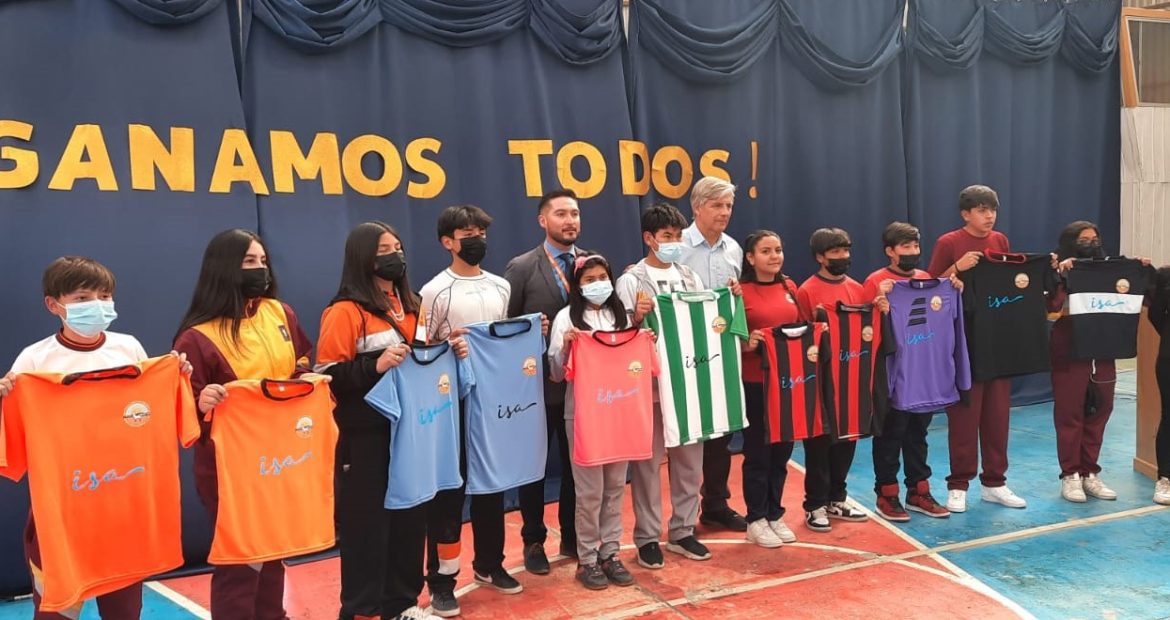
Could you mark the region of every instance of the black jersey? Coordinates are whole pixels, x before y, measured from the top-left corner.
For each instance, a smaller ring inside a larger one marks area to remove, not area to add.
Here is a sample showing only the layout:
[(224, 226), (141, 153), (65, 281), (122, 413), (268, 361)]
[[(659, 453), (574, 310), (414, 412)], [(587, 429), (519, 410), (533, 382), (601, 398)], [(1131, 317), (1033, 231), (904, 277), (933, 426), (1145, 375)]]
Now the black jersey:
[(1072, 354), (1075, 359), (1120, 359), (1137, 357), (1137, 331), (1145, 291), (1150, 281), (1151, 269), (1142, 265), (1140, 261), (1122, 257), (1097, 260), (1077, 260), (1066, 275), (1066, 287), (1068, 291), (1068, 312), (1073, 331)]
[(1055, 290), (1055, 275), (1049, 254), (1033, 255), (997, 252), (988, 250), (974, 268), (961, 273), (964, 284), (963, 300), (973, 381), (978, 381), (1046, 371), (1050, 370), (1046, 293)]

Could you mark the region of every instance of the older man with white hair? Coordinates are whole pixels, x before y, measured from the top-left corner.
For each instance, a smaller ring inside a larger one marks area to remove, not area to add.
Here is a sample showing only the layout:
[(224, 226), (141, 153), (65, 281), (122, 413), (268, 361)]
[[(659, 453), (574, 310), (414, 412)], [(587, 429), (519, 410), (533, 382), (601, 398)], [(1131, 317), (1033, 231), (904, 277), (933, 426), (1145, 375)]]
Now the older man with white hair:
[[(742, 268), (743, 252), (739, 244), (725, 232), (731, 217), (736, 187), (728, 181), (712, 176), (706, 176), (697, 181), (692, 189), (690, 200), (694, 222), (682, 233), (683, 253), (681, 262), (698, 274), (707, 289), (729, 287), (738, 295), (740, 291), (738, 280)], [(730, 497), (728, 482), (731, 464), (729, 447), (731, 435), (708, 441), (704, 443), (702, 498), (700, 522), (709, 526), (716, 526), (739, 532), (746, 531), (747, 524), (743, 516), (731, 509), (727, 502)]]

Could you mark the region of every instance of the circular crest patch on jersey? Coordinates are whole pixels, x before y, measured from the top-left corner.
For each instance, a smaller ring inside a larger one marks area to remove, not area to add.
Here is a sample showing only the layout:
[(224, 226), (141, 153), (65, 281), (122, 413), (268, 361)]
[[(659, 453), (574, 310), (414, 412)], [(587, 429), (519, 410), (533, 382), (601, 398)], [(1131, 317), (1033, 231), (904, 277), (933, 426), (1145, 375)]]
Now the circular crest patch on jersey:
[(716, 316), (712, 323), (711, 327), (713, 331), (717, 334), (721, 334), (725, 332), (727, 328), (727, 320), (720, 316)]
[(632, 377), (636, 377), (642, 373), (644, 368), (642, 363), (638, 359), (630, 362), (627, 370), (629, 375)]
[(1020, 273), (1015, 276), (1014, 282), (1016, 287), (1020, 289), (1026, 289), (1030, 283), (1030, 279), (1026, 273)]
[(295, 427), (295, 431), (298, 436), (302, 438), (310, 438), (312, 431), (314, 425), (313, 421), (310, 417), (306, 416), (298, 419)]
[(1127, 279), (1123, 278), (1116, 281), (1116, 290), (1118, 293), (1125, 294), (1129, 292), (1130, 288), (1130, 283)]
[(940, 311), (943, 305), (943, 301), (941, 297), (936, 295), (931, 298), (930, 302), (930, 306), (932, 310), (936, 311)]
[(864, 326), (861, 332), (861, 337), (863, 341), (868, 342), (872, 341), (874, 333), (872, 326)]
[(123, 421), (129, 426), (135, 428), (141, 427), (148, 423), (151, 416), (151, 412), (150, 408), (145, 402), (135, 401), (126, 406), (123, 415)]
[(446, 395), (450, 393), (450, 387), (451, 387), (449, 375), (445, 373), (440, 375), (437, 386), (437, 391), (441, 394)]
[(806, 353), (807, 359), (812, 362), (817, 362), (818, 358), (818, 347), (815, 345), (809, 347)]
[(523, 361), (522, 370), (523, 374), (527, 376), (535, 376), (537, 373), (536, 357), (530, 356)]

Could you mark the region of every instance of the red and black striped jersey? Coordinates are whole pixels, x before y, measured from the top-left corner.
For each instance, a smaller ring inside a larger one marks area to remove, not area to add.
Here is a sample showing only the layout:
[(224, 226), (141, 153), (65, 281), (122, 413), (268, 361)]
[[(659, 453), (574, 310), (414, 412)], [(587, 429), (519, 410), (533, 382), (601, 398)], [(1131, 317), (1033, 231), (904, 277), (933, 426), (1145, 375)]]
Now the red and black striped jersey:
[(769, 443), (797, 441), (834, 432), (834, 406), (832, 396), (832, 379), (828, 364), (829, 337), (826, 324), (802, 322), (783, 325), (765, 331), (762, 346), (761, 364), (764, 372), (764, 386), (766, 406), (765, 435)]
[(828, 325), (829, 346), (826, 355), (834, 388), (833, 394), (836, 416), (834, 427), (837, 439), (855, 439), (871, 434), (873, 426), (876, 392), (880, 391), (882, 396), (888, 395), (888, 388), (884, 371), (884, 363), (878, 364), (879, 359), (884, 359), (888, 346), (883, 327), (883, 313), (871, 304), (855, 305), (837, 302), (831, 309), (819, 308), (817, 318)]

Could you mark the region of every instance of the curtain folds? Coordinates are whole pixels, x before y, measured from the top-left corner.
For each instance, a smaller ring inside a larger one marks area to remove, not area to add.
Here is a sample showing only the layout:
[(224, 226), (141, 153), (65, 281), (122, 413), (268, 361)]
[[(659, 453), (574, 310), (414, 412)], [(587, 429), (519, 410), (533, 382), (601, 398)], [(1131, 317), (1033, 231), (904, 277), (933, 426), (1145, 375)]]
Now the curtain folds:
[[(253, 0), (255, 17), (292, 46), (307, 52), (322, 52), (347, 45), (383, 22), (420, 37), (445, 46), (463, 48), (490, 44), (525, 28), (531, 29), (535, 37), (553, 54), (567, 63), (581, 65), (600, 61), (621, 47), (622, 41), (621, 0), (599, 0), (588, 10), (580, 14), (567, 7), (564, 0)], [(117, 0), (121, 2), (133, 2), (138, 0)]]
[(114, 0), (115, 3), (143, 21), (155, 25), (165, 26), (186, 24), (199, 19), (210, 13), (223, 3), (223, 0)]
[[(917, 58), (935, 70), (962, 70), (972, 68), (984, 50), (1009, 63), (1021, 66), (1042, 63), (1058, 54), (1073, 68), (1083, 73), (1102, 73), (1112, 65), (1117, 52), (1120, 6), (1118, 0), (1078, 0), (1049, 3), (1051, 15), (1036, 26), (1028, 27), (1016, 22), (1009, 14), (1006, 0), (978, 0), (967, 5), (974, 8), (969, 19), (952, 35), (943, 34), (944, 27), (925, 15), (924, 5), (937, 4), (926, 0), (909, 0), (907, 49)], [(954, 11), (957, 7), (947, 6), (939, 10)]]

